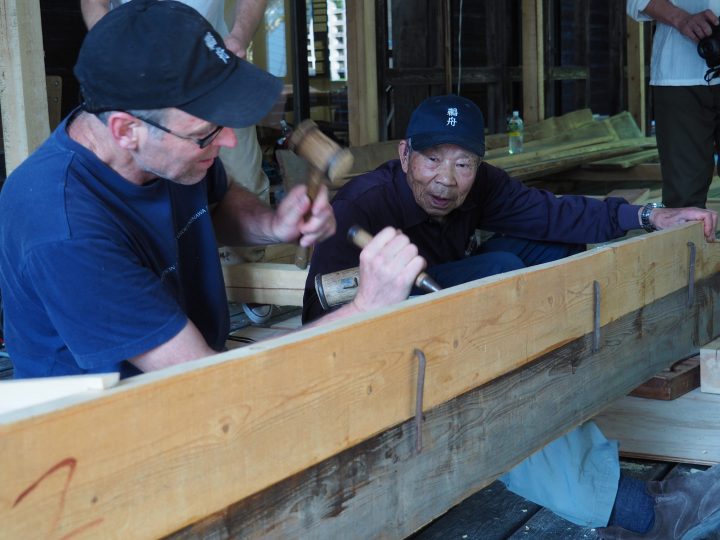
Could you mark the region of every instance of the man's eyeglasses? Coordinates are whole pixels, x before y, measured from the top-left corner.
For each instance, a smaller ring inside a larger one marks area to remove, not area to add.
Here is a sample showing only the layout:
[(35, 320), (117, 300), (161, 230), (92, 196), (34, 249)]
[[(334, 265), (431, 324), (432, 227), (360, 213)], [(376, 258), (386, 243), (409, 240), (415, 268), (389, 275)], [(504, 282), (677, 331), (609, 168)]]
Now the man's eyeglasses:
[(139, 116), (133, 115), (140, 120), (145, 123), (161, 130), (178, 138), (190, 141), (196, 144), (199, 148), (203, 149), (210, 145), (224, 127), (225, 126), (218, 126), (207, 135), (199, 139), (185, 136), (178, 134), (167, 128), (151, 120)]

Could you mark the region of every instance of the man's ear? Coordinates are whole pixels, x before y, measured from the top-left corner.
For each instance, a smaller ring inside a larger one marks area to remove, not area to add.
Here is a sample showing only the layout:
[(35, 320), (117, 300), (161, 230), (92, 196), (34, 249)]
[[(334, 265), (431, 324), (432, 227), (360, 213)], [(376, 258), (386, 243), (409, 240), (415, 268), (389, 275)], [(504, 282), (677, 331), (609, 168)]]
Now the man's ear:
[(399, 143), (398, 147), (398, 151), (402, 169), (406, 174), (409, 167), (409, 160), (410, 148), (407, 140), (402, 139)]
[(145, 126), (140, 120), (126, 112), (116, 111), (110, 114), (107, 119), (107, 125), (113, 138), (118, 145), (123, 148), (129, 150), (134, 150), (138, 147), (140, 136), (140, 129)]

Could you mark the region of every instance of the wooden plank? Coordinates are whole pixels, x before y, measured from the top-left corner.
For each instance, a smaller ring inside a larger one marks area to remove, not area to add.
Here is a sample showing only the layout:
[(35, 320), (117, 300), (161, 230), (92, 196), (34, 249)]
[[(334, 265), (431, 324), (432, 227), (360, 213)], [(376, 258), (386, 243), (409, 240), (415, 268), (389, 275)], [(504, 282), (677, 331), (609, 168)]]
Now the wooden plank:
[(230, 301), (241, 303), (255, 303), (294, 306), (302, 306), (302, 302), (308, 269), (300, 269), (293, 264), (261, 262), (259, 263), (247, 263), (222, 266), (227, 295)]
[(636, 152), (618, 157), (606, 159), (584, 164), (583, 168), (595, 170), (605, 170), (626, 169), (645, 162), (653, 161), (657, 161), (659, 156), (657, 148)]
[[(660, 401), (628, 396), (621, 398), (594, 418), (607, 437), (619, 441), (621, 455), (638, 458), (701, 464), (711, 464), (720, 463), (720, 434), (717, 411), (720, 406), (720, 395), (703, 393), (696, 389), (672, 401)], [(679, 335), (673, 331), (672, 336)]]
[(627, 34), (627, 74), (628, 96), (628, 110), (644, 134), (646, 127), (646, 97), (644, 34), (644, 23), (636, 21), (626, 16)]
[(108, 373), (108, 374), (50, 377), (38, 379), (8, 380), (0, 383), (0, 414), (56, 400), (73, 395), (100, 391), (115, 386), (119, 379), (119, 373)]
[[(532, 141), (567, 135), (567, 131), (574, 130), (594, 123), (599, 124), (593, 118), (591, 109), (580, 109), (561, 116), (546, 118), (534, 124), (525, 125), (524, 141), (526, 144)], [(488, 134), (485, 139), (487, 151), (500, 148), (507, 148), (507, 133)]]
[[(607, 120), (602, 122), (592, 121), (580, 126), (570, 127), (553, 135), (544, 136), (525, 143), (523, 154), (526, 155), (532, 152), (549, 151), (560, 148), (571, 148), (585, 146), (620, 140), (610, 122)], [(507, 140), (504, 147), (488, 150), (484, 156), (486, 160), (508, 156), (507, 151)], [(523, 155), (515, 155), (515, 159), (523, 158)]]
[(596, 137), (576, 139), (572, 138), (566, 141), (546, 143), (541, 140), (535, 141), (529, 149), (518, 154), (509, 155), (504, 151), (493, 151), (485, 156), (485, 161), (499, 167), (508, 168), (545, 161), (563, 158), (567, 155), (580, 155), (607, 148), (621, 148), (629, 153), (641, 141), (646, 144), (643, 138), (633, 141), (617, 141), (614, 137), (604, 134)]
[(500, 481), (496, 481), (449, 510), (446, 514), (417, 533), (410, 537), (414, 540), (443, 540), (448, 539), (505, 540), (515, 531), (521, 528), (528, 518), (538, 512), (541, 507), (509, 491)]
[(629, 395), (649, 399), (673, 400), (699, 387), (700, 383), (700, 363), (699, 356), (697, 355), (691, 358), (685, 359), (675, 363), (669, 368), (660, 372), (644, 383), (633, 390)]
[(623, 111), (610, 117), (609, 120), (620, 139), (635, 139), (645, 136), (643, 131), (639, 128), (632, 115), (627, 111)]
[(535, 162), (527, 162), (516, 165), (508, 165), (503, 167), (508, 173), (519, 179), (528, 179), (540, 177), (557, 172), (570, 169), (581, 164), (633, 152), (650, 144), (644, 139), (625, 140), (565, 150), (561, 152), (546, 154)]
[[(155, 538), (203, 518), (413, 418), (418, 361), (413, 351), (422, 349), (427, 359), (423, 404), (426, 412), (522, 367), (563, 345), (575, 344), (546, 375), (572, 373), (579, 339), (593, 333), (594, 280), (601, 284), (600, 326), (622, 319), (627, 325), (621, 334), (650, 340), (659, 352), (633, 364), (639, 378), (609, 377), (617, 393), (595, 383), (567, 385), (582, 395), (597, 387), (604, 400), (620, 395), (662, 368), (666, 352), (675, 358), (714, 338), (720, 319), (720, 302), (710, 303), (719, 287), (706, 289), (702, 281), (720, 275), (720, 245), (704, 243), (701, 224), (695, 223), (609, 245), (565, 260), (481, 280), (412, 299), (395, 306), (153, 373), (136, 377), (94, 399), (68, 398), (57, 410), (0, 415), (0, 520), (9, 537), (68, 535), (82, 528), (100, 537)], [(562, 407), (541, 421), (522, 420), (543, 428), (544, 439), (523, 439), (512, 454), (482, 453), (490, 464), (463, 494), (453, 489), (457, 501), (490, 479), (488, 471), (502, 472), (504, 460), (516, 462), (595, 409)], [(609, 334), (602, 342), (599, 370), (613, 375), (622, 357)], [(687, 308), (687, 259), (688, 241), (697, 245), (695, 305)], [(520, 401), (538, 403), (534, 394), (516, 395), (511, 384), (501, 392), (513, 404), (505, 407), (514, 422), (523, 417), (511, 414)], [(664, 317), (638, 318), (637, 314), (667, 296), (671, 305), (659, 304)], [(679, 310), (682, 320), (655, 332), (653, 328)], [(519, 371), (542, 385), (548, 377), (530, 369)], [(508, 445), (507, 424), (502, 423), (502, 435), (490, 437)], [(452, 438), (472, 424), (470, 418), (454, 428)], [(433, 460), (431, 477), (441, 470)]]
[(398, 150), (399, 140), (393, 140), (350, 147), (350, 151), (353, 157), (353, 165), (347, 176), (352, 176), (369, 171), (373, 170), (385, 162), (399, 157)]
[(615, 181), (624, 182), (643, 182), (647, 181), (658, 182), (662, 182), (662, 175), (658, 163), (640, 164), (628, 169), (608, 171), (593, 171), (581, 168), (576, 168), (561, 172), (554, 173), (547, 175), (546, 179), (550, 180), (565, 181), (578, 181), (601, 182)]
[[(220, 514), (179, 532), (172, 540), (195, 538), (345, 538), (386, 538), (391, 528), (393, 538), (402, 538), (486, 484), (547, 441), (553, 439), (626, 392), (655, 369), (671, 362), (670, 358), (691, 346), (698, 327), (711, 319), (696, 312), (687, 323), (687, 302), (682, 290), (613, 321), (603, 328), (604, 340), (599, 352), (592, 353), (592, 336), (585, 336), (545, 355), (533, 363), (425, 412), (422, 428), (422, 449), (418, 452), (415, 447), (416, 427), (410, 420), (226, 509)], [(704, 300), (713, 303), (711, 289), (719, 284), (715, 276), (702, 287)], [(546, 519), (521, 528), (530, 537), (551, 520)], [(641, 351), (652, 351), (646, 363), (635, 360)], [(643, 332), (634, 331), (639, 323)]]
[(379, 138), (378, 111), (379, 111), (377, 74), (378, 70), (375, 43), (376, 21), (374, 0), (356, 0), (347, 3), (347, 29), (348, 45), (347, 49), (348, 71), (348, 93), (349, 139), (352, 146), (377, 142)]
[(39, 0), (0, 0), (0, 111), (2, 116), (5, 168), (8, 175), (38, 146), (49, 136), (48, 106), (44, 62), (44, 56), (39, 4)]
[(545, 114), (544, 103), (544, 56), (542, 0), (522, 0), (521, 4), (522, 20), (522, 49), (523, 99), (523, 116), (525, 123), (532, 124), (542, 120)]

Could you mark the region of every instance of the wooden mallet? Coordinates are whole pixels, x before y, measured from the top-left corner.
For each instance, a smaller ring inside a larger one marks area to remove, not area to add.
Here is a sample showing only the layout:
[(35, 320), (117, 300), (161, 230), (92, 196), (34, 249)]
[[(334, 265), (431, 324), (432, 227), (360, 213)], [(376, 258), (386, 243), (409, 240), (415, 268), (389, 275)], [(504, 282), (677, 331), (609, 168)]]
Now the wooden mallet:
[[(347, 174), (353, 163), (353, 157), (349, 150), (340, 146), (320, 131), (316, 123), (309, 119), (300, 123), (294, 130), (289, 140), (289, 148), (311, 165), (307, 185), (307, 193), (312, 203), (316, 197), (321, 184), (327, 179), (331, 184), (337, 179)], [(302, 269), (306, 268), (309, 261), (310, 248), (299, 246), (296, 253), (295, 264)], [(305, 215), (306, 220), (310, 218), (311, 212)]]

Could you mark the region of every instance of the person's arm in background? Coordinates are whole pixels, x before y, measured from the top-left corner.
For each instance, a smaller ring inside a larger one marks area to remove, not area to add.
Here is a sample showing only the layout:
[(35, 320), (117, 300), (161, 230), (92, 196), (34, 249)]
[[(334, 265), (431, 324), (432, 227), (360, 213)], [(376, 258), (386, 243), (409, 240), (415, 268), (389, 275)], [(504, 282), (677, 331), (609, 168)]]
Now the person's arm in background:
[(226, 48), (234, 53), (241, 58), (246, 58), (247, 52), (247, 48), (264, 14), (267, 4), (266, 0), (236, 0), (236, 5), (234, 22), (229, 34), (224, 38)]
[(83, 18), (88, 30), (90, 30), (97, 22), (100, 19), (109, 12), (110, 6), (110, 0), (81, 0), (80, 6)]
[(627, 0), (627, 14), (637, 20), (645, 20), (649, 17), (661, 23), (671, 26), (690, 39), (695, 42), (712, 34), (713, 26), (717, 26), (720, 22), (717, 16), (709, 9), (692, 14), (674, 5), (668, 0), (651, 0), (647, 2), (643, 0)]

